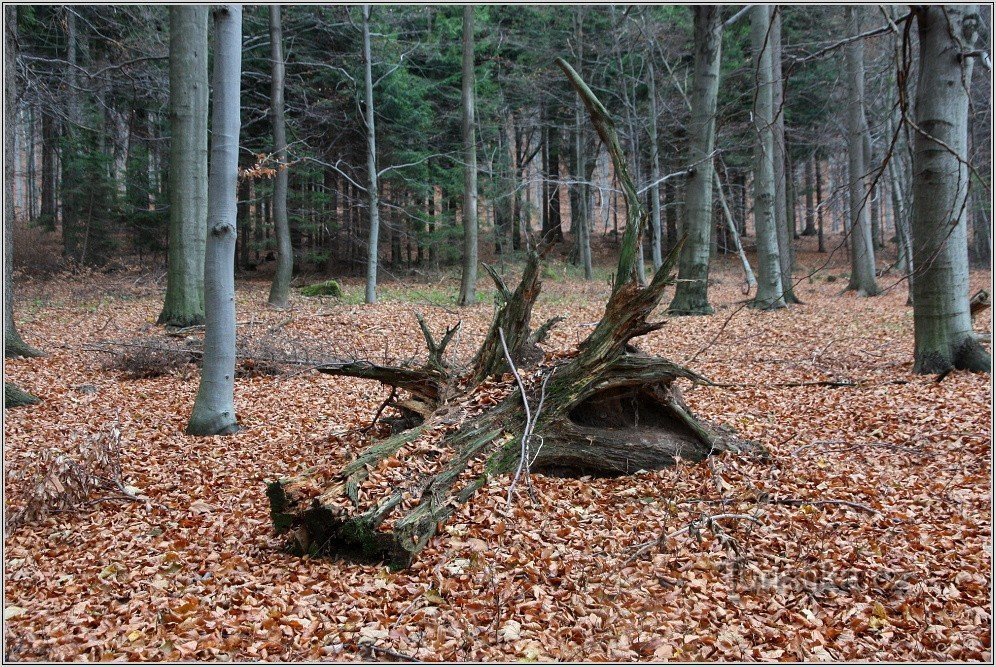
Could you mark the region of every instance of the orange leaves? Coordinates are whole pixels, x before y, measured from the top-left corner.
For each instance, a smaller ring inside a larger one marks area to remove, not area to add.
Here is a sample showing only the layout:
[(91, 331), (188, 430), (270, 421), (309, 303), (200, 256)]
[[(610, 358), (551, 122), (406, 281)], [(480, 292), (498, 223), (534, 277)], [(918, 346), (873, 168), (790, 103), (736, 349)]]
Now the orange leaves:
[[(725, 455), (712, 467), (693, 464), (616, 479), (533, 479), (539, 504), (505, 505), (508, 479), (492, 479), (429, 545), (409, 572), (389, 573), (381, 566), (289, 557), (272, 535), (262, 476), (299, 473), (304, 462), (334, 472), (367, 443), (360, 433), (385, 395), (374, 383), (307, 373), (237, 379), (237, 408), (245, 430), (229, 438), (189, 438), (181, 434), (196, 390), (196, 373), (127, 382), (79, 346), (98, 339), (151, 336), (162, 293), (135, 276), (99, 275), (24, 287), (21, 298), (46, 298), (21, 325), (24, 337), (66, 342), (44, 358), (7, 362), (8, 378), (44, 398), (43, 404), (5, 414), (8, 508), (21, 506), (28, 490), (21, 476), (44, 449), (104, 428), (120, 410), (122, 483), (136, 486), (152, 503), (108, 504), (50, 516), (11, 531), (5, 542), (6, 643), (24, 660), (355, 660), (368, 658), (367, 642), (424, 660), (781, 660), (986, 660), (991, 654), (991, 387), (987, 377), (954, 372), (941, 383), (909, 374), (913, 326), (900, 289), (872, 299), (837, 298), (838, 284), (802, 284), (798, 294), (807, 304), (773, 314), (741, 311), (694, 365), (711, 379), (750, 387), (685, 389), (693, 411), (768, 446), (771, 459)], [(366, 307), (294, 299), (288, 330), (336, 354), (404, 359), (424, 353), (409, 310), (418, 307), (434, 332), (464, 320), (451, 349), (466, 362), (483, 335), (492, 307), (487, 303), (452, 314), (401, 288), (408, 299)], [(715, 337), (739, 294), (734, 265), (713, 272), (715, 317), (672, 319), (665, 329), (635, 341), (640, 348), (684, 360)], [(575, 345), (600, 315), (607, 287), (548, 280), (534, 317), (567, 314), (546, 347), (556, 353)], [(638, 546), (719, 512), (760, 514), (761, 526), (742, 520), (722, 523), (744, 552), (738, 557), (708, 530), (675, 537), (626, 566)], [(266, 283), (238, 283), (239, 318), (264, 331), (287, 318), (265, 309)], [(406, 484), (418, 498), (417, 470), (389, 462), (370, 476), (369, 485)], [(880, 516), (829, 505), (765, 505), (764, 498), (844, 499), (878, 508)], [(831, 378), (870, 380), (861, 387), (772, 387), (772, 383)], [(435, 447), (439, 434), (407, 444), (398, 460), (450, 454)], [(488, 383), (472, 399), (476, 410), (504, 397), (508, 381)], [(801, 267), (814, 257), (799, 253)]]

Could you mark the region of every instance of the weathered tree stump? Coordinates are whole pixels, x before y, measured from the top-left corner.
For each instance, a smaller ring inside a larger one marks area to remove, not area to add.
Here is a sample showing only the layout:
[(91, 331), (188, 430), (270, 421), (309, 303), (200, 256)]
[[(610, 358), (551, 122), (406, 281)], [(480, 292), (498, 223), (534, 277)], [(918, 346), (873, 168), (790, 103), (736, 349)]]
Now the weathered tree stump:
[[(394, 567), (406, 567), (446, 519), (494, 476), (528, 469), (549, 474), (618, 476), (673, 465), (678, 458), (698, 461), (715, 452), (738, 448), (733, 439), (701, 424), (684, 403), (674, 382), (681, 377), (699, 384), (708, 382), (695, 372), (662, 358), (643, 354), (631, 344), (632, 339), (663, 327), (649, 318), (673, 280), (670, 274), (681, 246), (674, 249), (647, 287), (640, 287), (635, 276), (635, 259), (646, 217), (630, 178), (610, 117), (592, 93), (566, 62), (558, 61), (584, 101), (598, 131), (609, 150), (627, 198), (628, 220), (613, 289), (601, 321), (573, 354), (544, 360), (538, 346), (556, 320), (530, 330), (531, 312), (541, 288), (539, 267), (543, 249), (531, 251), (517, 290), (510, 292), (496, 272), (488, 269), (498, 288), (497, 309), (485, 340), (467, 369), (452, 369), (444, 359), (445, 348), (457, 328), (448, 329), (437, 345), (423, 319), (418, 319), (429, 350), (427, 363), (418, 368), (383, 366), (354, 361), (320, 368), (322, 372), (377, 380), (393, 388), (387, 405), (396, 412), (393, 435), (373, 444), (341, 470), (316, 469), (269, 484), (267, 492), (275, 531), (291, 533), (291, 550), (303, 554), (334, 553), (355, 558), (387, 561)], [(510, 370), (507, 357), (511, 357), (525, 389), (528, 409), (518, 383), (502, 379)]]

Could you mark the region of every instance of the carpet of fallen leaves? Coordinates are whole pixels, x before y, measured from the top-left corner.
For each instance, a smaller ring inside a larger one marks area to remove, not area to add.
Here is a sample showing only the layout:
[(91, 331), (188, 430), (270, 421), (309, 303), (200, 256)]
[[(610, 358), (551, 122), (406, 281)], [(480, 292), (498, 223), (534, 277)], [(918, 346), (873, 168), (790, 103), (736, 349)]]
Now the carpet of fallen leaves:
[[(494, 479), (454, 516), (408, 570), (289, 556), (271, 530), (263, 481), (318, 465), (342, 464), (357, 453), (339, 433), (365, 425), (388, 392), (377, 383), (326, 376), (307, 370), (237, 380), (236, 405), (243, 431), (233, 436), (200, 438), (182, 435), (197, 387), (197, 370), (137, 381), (105, 368), (106, 355), (83, 349), (96, 341), (154, 338), (164, 284), (139, 274), (19, 280), (17, 311), (23, 337), (51, 354), (41, 359), (7, 361), (7, 378), (44, 399), (40, 405), (5, 412), (6, 509), (16, 508), (24, 492), (19, 476), (43, 450), (119, 423), (123, 436), (125, 483), (138, 489), (141, 502), (102, 502), (16, 528), (4, 540), (6, 658), (25, 660), (346, 660), (408, 656), (424, 660), (991, 660), (991, 378), (957, 371), (940, 382), (911, 374), (912, 316), (902, 284), (871, 300), (842, 293), (846, 268), (833, 264), (796, 288), (805, 304), (770, 314), (741, 308), (740, 278), (732, 260), (714, 272), (713, 317), (676, 319), (637, 344), (734, 387), (685, 387), (685, 398), (697, 414), (766, 446), (771, 457), (723, 455), (708, 462), (613, 479), (532, 478), (539, 503), (506, 504), (508, 478)], [(463, 310), (428, 303), (451, 284), (393, 286), (377, 307), (293, 296), (291, 311), (267, 311), (265, 281), (238, 283), (240, 331), (262, 330), (300, 340), (335, 357), (352, 355), (395, 360), (423, 354), (413, 310), (422, 311), (435, 332), (462, 319), (463, 331), (451, 349), (468, 360), (491, 318), (490, 299)], [(609, 293), (605, 280), (584, 284), (551, 267), (534, 318), (565, 315), (546, 347), (553, 352), (569, 350), (591, 330)], [(856, 381), (858, 386), (777, 386), (819, 380)], [(800, 252), (801, 276), (826, 257)], [(973, 289), (989, 284), (987, 273), (972, 273)], [(750, 515), (749, 519), (702, 519), (721, 514)], [(976, 327), (991, 332), (986, 312)]]

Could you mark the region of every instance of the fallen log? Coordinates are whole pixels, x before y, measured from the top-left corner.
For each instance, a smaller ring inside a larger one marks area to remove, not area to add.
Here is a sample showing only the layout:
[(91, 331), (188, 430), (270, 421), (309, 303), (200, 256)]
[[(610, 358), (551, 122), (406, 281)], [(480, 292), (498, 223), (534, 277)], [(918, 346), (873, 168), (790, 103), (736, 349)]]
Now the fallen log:
[[(321, 372), (377, 380), (392, 388), (388, 408), (398, 413), (394, 434), (369, 446), (341, 471), (321, 466), (267, 485), (274, 530), (290, 535), (289, 547), (297, 554), (335, 554), (361, 560), (384, 560), (396, 568), (407, 567), (441, 525), (493, 477), (525, 468), (542, 474), (616, 476), (673, 465), (679, 458), (697, 462), (716, 452), (739, 449), (736, 439), (700, 422), (684, 402), (675, 381), (707, 382), (701, 375), (668, 360), (639, 352), (631, 340), (665, 325), (650, 318), (673, 279), (671, 273), (681, 246), (676, 247), (646, 287), (638, 286), (634, 259), (647, 218), (628, 173), (611, 118), (569, 65), (558, 61), (587, 106), (600, 136), (608, 147), (627, 197), (627, 225), (612, 292), (601, 319), (573, 354), (543, 357), (538, 345), (556, 322), (548, 322), (534, 331), (530, 328), (532, 310), (541, 289), (539, 265), (544, 248), (531, 250), (516, 291), (509, 291), (496, 272), (487, 267), (497, 287), (496, 311), (484, 341), (466, 370), (454, 368), (444, 360), (445, 347), (456, 327), (447, 331), (437, 346), (424, 320), (418, 318), (429, 352), (427, 361), (419, 367), (386, 366), (360, 361), (321, 367)], [(527, 423), (527, 404), (538, 408)], [(523, 383), (508, 381), (510, 371)]]

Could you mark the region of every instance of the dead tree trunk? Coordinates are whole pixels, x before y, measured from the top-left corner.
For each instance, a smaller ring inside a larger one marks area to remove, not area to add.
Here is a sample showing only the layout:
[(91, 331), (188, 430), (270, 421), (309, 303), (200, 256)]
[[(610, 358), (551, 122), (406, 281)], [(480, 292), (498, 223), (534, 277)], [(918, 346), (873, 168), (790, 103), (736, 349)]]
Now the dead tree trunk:
[[(585, 104), (602, 141), (606, 144), (627, 199), (627, 224), (612, 293), (600, 323), (571, 356), (545, 359), (537, 348), (557, 318), (531, 331), (531, 310), (541, 289), (539, 263), (545, 247), (532, 251), (516, 291), (510, 292), (495, 272), (489, 270), (499, 289), (498, 305), (488, 335), (468, 369), (454, 370), (444, 359), (445, 347), (457, 329), (449, 328), (437, 345), (424, 321), (418, 318), (430, 353), (421, 368), (380, 366), (365, 362), (342, 363), (318, 369), (326, 373), (376, 379), (392, 387), (390, 405), (396, 413), (394, 435), (373, 444), (341, 470), (316, 467), (296, 477), (272, 482), (267, 489), (275, 531), (291, 533), (291, 550), (303, 554), (335, 553), (361, 559), (386, 560), (394, 567), (406, 567), (446, 520), (494, 475), (534, 471), (550, 474), (616, 476), (673, 465), (678, 458), (697, 461), (715, 452), (737, 448), (735, 440), (703, 425), (691, 413), (673, 382), (679, 378), (707, 384), (703, 377), (668, 360), (639, 352), (630, 340), (663, 327), (649, 318), (673, 280), (671, 273), (681, 244), (674, 248), (647, 287), (640, 288), (636, 275), (636, 257), (646, 213), (637, 196), (611, 120), (603, 106), (566, 62), (557, 60)], [(509, 356), (515, 365), (515, 383), (506, 381)], [(410, 465), (434, 472), (420, 475)], [(494, 397), (500, 390), (505, 396), (495, 404)]]

